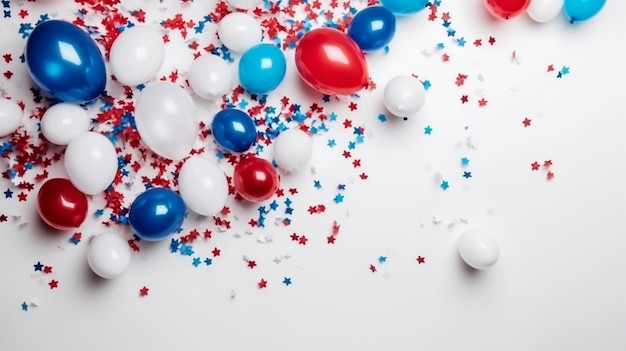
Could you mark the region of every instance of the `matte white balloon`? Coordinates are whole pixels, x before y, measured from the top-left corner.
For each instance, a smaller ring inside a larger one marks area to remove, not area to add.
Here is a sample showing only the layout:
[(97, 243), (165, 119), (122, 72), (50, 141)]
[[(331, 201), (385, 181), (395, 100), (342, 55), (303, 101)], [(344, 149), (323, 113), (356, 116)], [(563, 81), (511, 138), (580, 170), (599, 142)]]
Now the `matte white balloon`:
[(258, 20), (249, 14), (238, 12), (233, 12), (223, 17), (218, 24), (217, 32), (220, 40), (229, 50), (237, 52), (243, 52), (255, 45), (260, 43), (262, 39), (262, 27)]
[(226, 203), (229, 189), (226, 176), (217, 164), (201, 156), (193, 156), (186, 160), (180, 170), (178, 178), (179, 188), (179, 192), (183, 200), (189, 209), (201, 215), (207, 216), (211, 216), (216, 214), (222, 210)]
[(249, 10), (247, 9), (252, 9), (258, 6), (262, 3), (262, 0), (227, 0), (227, 1), (232, 7), (240, 9), (244, 9)]
[(549, 22), (555, 19), (561, 12), (564, 4), (564, 0), (532, 0), (527, 10), (529, 17), (535, 21), (540, 23), (544, 23)]
[(6, 136), (12, 133), (18, 129), (22, 122), (23, 118), (23, 112), (17, 103), (13, 101), (8, 99), (0, 98), (0, 137)]
[(192, 64), (188, 73), (188, 80), (193, 91), (202, 98), (207, 99), (216, 99), (221, 97), (233, 89), (233, 75), (230, 65), (223, 59), (215, 55), (207, 54), (196, 59)]
[(90, 127), (90, 119), (87, 111), (78, 105), (64, 102), (49, 107), (42, 117), (41, 124), (41, 130), (44, 137), (50, 142), (57, 145), (67, 145), (76, 137), (81, 134), (88, 131)]
[(384, 106), (394, 115), (401, 117), (408, 117), (418, 112), (423, 106), (425, 102), (425, 90), (422, 83), (417, 79), (408, 75), (401, 75), (393, 78), (389, 81), (385, 87), (384, 94)]
[(302, 130), (296, 128), (283, 131), (275, 138), (274, 145), (274, 160), (280, 168), (289, 172), (294, 172), (303, 169), (310, 161), (312, 154), (312, 140), (310, 136)]
[(497, 240), (490, 234), (484, 231), (478, 230), (469, 230), (464, 233), (461, 236), (458, 243), (458, 251), (463, 260), (470, 266), (476, 269), (485, 269), (494, 265), (498, 260), (500, 252), (499, 246)]
[(64, 164), (70, 180), (78, 190), (88, 195), (94, 195), (107, 189), (114, 179), (117, 172), (117, 155), (114, 146), (110, 140), (102, 134), (95, 132), (85, 132), (72, 140), (68, 145), (65, 151), (64, 158)]
[(125, 85), (134, 86), (145, 83), (154, 77), (160, 69), (164, 61), (165, 55), (165, 45), (161, 33), (151, 27), (145, 26), (135, 26), (127, 28), (116, 38), (111, 47), (109, 59), (111, 69), (118, 81)]
[(199, 123), (195, 104), (190, 95), (182, 88), (174, 83), (163, 81), (159, 81), (147, 85), (138, 96), (135, 106), (135, 120), (137, 129), (144, 143), (153, 151), (162, 157), (174, 160), (180, 160), (187, 156), (195, 144), (199, 131)]
[(106, 279), (113, 279), (119, 277), (126, 271), (130, 264), (131, 260), (131, 252), (127, 241), (123, 239), (120, 235), (114, 232), (106, 232), (97, 235), (91, 239), (88, 246), (87, 253), (87, 258), (88, 264), (92, 271), (99, 276)]

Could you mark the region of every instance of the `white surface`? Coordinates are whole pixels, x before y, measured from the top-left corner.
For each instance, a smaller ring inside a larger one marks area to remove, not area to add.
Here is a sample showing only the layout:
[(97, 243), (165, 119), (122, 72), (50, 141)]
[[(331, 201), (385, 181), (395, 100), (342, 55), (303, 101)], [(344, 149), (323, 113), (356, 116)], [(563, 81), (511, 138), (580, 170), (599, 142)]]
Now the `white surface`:
[[(188, 257), (168, 253), (168, 242), (142, 244), (141, 253), (134, 253), (128, 273), (114, 281), (96, 280), (86, 262), (86, 237), (105, 230), (96, 218), (82, 227), (83, 242), (76, 246), (66, 243), (71, 233), (50, 233), (36, 216), (34, 192), (26, 202), (0, 201), (0, 213), (21, 215), (0, 225), (4, 241), (0, 248), (2, 290), (0, 301), (1, 350), (67, 349), (109, 350), (114, 348), (152, 350), (218, 349), (223, 350), (623, 350), (626, 346), (626, 302), (623, 213), (626, 208), (625, 115), (623, 82), (626, 78), (622, 47), (624, 2), (609, 1), (603, 11), (591, 21), (571, 26), (563, 16), (547, 24), (535, 24), (527, 16), (505, 21), (492, 20), (479, 1), (445, 1), (438, 13), (451, 12), (453, 28), (469, 42), (462, 49), (447, 39), (440, 20), (427, 22), (427, 11), (400, 20), (388, 55), (378, 53), (367, 56), (372, 77), (380, 82), (399, 74), (415, 74), (432, 82), (423, 110), (411, 120), (392, 119), (381, 124), (376, 117), (384, 112), (381, 83), (376, 91), (363, 93), (356, 112), (349, 113), (347, 100), (334, 101), (328, 108), (340, 116), (327, 134), (314, 138), (313, 164), (316, 174), (282, 175), (283, 188), (298, 187), (300, 193), (292, 197), (296, 210), (290, 227), (275, 226), (269, 217), (266, 230), (251, 229), (244, 223), (256, 214), (256, 208), (231, 204), (234, 229), (193, 246), (205, 257), (216, 246), (223, 251), (210, 267), (193, 268)], [(471, 226), (496, 232), (502, 255), (495, 266), (482, 272), (468, 271), (455, 249), (459, 235)], [(361, 172), (341, 157), (341, 149), (355, 136), (341, 125), (345, 117), (352, 119), (355, 126), (366, 125), (366, 141), (353, 151), (370, 178), (360, 182), (357, 175)], [(287, 52), (289, 71), (284, 82), (273, 95), (275, 105), (285, 93), (306, 107), (312, 103), (294, 68), (293, 53)], [(16, 22), (1, 22), (2, 51), (21, 52)], [(167, 62), (161, 74), (169, 74), (168, 65), (186, 71), (192, 60), (183, 54), (185, 46), (174, 41), (166, 45), (168, 58), (180, 52), (182, 57)], [(60, 287), (52, 291), (32, 267), (38, 261), (52, 265)], [(13, 80), (1, 86), (11, 94), (30, 96), (19, 80), (26, 70), (16, 70)], [(545, 168), (532, 172), (529, 164), (552, 159), (555, 178), (547, 182)], [(335, 245), (325, 244), (334, 219), (342, 226)], [(209, 2), (186, 7), (195, 19), (212, 8)], [(184, 227), (212, 227), (212, 221), (189, 216)], [(332, 201), (338, 183), (346, 184), (345, 202), (336, 205)], [(460, 157), (469, 157), (472, 179), (463, 180)], [(451, 61), (444, 63), (434, 49), (437, 42), (444, 42)], [(309, 215), (306, 207), (320, 203), (328, 204), (325, 214)], [(305, 247), (288, 238), (294, 231), (310, 239)], [(458, 73), (470, 75), (462, 88), (453, 85)], [(563, 79), (554, 78), (562, 65), (572, 69)], [(18, 307), (22, 301), (37, 303), (25, 313)], [(247, 268), (243, 255), (259, 264), (253, 269)], [(483, 96), (490, 102), (481, 109), (475, 102)], [(438, 187), (444, 178), (451, 183), (447, 192)], [(265, 290), (255, 285), (262, 277), (269, 282)], [(142, 286), (150, 288), (148, 297), (137, 296)], [(313, 178), (322, 181), (322, 191), (312, 187)], [(459, 103), (462, 94), (470, 95), (469, 104)], [(532, 126), (523, 128), (524, 116), (532, 119)], [(293, 284), (287, 287), (279, 282), (291, 276)], [(470, 45), (475, 38), (482, 38), (482, 47)], [(337, 141), (336, 149), (326, 146), (331, 137)], [(95, 197), (89, 211), (103, 204)], [(490, 34), (497, 39), (495, 46), (487, 45)], [(418, 254), (426, 258), (423, 265), (414, 261)], [(432, 135), (423, 135), (425, 126), (433, 127)], [(557, 71), (546, 73), (547, 65), (554, 64)], [(375, 274), (368, 270), (370, 263), (378, 266)], [(376, 261), (380, 255), (388, 257), (382, 265)], [(177, 7), (180, 3), (166, 0), (167, 6)], [(57, 13), (74, 19), (68, 10)]]

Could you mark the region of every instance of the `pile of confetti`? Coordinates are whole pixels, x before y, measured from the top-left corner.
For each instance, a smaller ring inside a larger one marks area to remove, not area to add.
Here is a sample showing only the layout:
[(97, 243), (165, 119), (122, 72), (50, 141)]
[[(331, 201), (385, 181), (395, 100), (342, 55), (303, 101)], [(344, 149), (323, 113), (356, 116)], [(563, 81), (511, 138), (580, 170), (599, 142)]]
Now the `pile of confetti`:
[[(283, 177), (282, 185), (271, 199), (254, 207), (237, 195), (229, 177), (231, 199), (219, 214), (210, 218), (199, 218), (192, 213), (168, 243), (167, 250), (189, 263), (189, 269), (212, 267), (219, 269), (221, 256), (228, 255), (242, 256), (242, 267), (257, 271), (267, 259), (246, 256), (233, 240), (227, 248), (213, 243), (215, 236), (252, 237), (260, 245), (270, 245), (276, 240), (289, 241), (293, 247), (307, 247), (313, 242), (331, 246), (354, 234), (345, 231), (341, 224), (350, 221), (349, 206), (353, 189), (365, 189), (371, 176), (368, 167), (374, 167), (363, 150), (364, 143), (376, 143), (371, 131), (383, 129), (396, 121), (406, 123), (382, 110), (362, 110), (360, 103), (386, 84), (372, 79), (359, 95), (340, 97), (319, 94), (314, 96), (270, 94), (266, 96), (250, 95), (239, 86), (216, 103), (194, 97), (203, 114), (197, 145), (190, 154), (201, 154), (215, 160), (229, 176), (242, 156), (220, 151), (213, 141), (208, 122), (217, 110), (228, 107), (244, 110), (255, 120), (258, 136), (251, 152), (270, 159), (273, 139), (284, 129), (298, 128), (311, 134), (324, 159), (316, 161), (336, 165), (336, 171), (321, 175), (315, 165), (295, 178)], [(215, 55), (230, 63), (237, 59), (216, 37), (216, 23), (233, 10), (224, 2), (183, 0), (137, 5), (118, 0), (75, 0), (74, 4), (53, 13), (43, 5), (33, 6), (28, 2), (2, 1), (3, 15), (20, 26), (2, 28), (4, 36), (16, 37), (24, 41), (38, 23), (54, 18), (66, 19), (85, 30), (97, 41), (106, 58), (115, 39), (123, 29), (138, 25), (148, 25), (160, 28), (166, 45), (183, 44), (187, 51), (177, 52), (183, 62), (189, 62), (203, 55)], [(128, 87), (110, 79), (105, 95), (86, 106), (92, 118), (92, 129), (105, 135), (114, 143), (118, 156), (118, 171), (112, 186), (100, 196), (93, 196), (91, 203), (95, 207), (87, 220), (94, 233), (78, 232), (68, 233), (65, 244), (80, 246), (93, 234), (114, 229), (126, 236), (130, 247), (137, 254), (142, 252), (143, 242), (131, 232), (128, 223), (129, 206), (137, 195), (151, 187), (168, 187), (177, 190), (177, 173), (183, 163), (160, 158), (143, 145), (134, 123), (134, 104), (137, 93), (145, 86)], [(63, 155), (63, 148), (52, 145), (42, 139), (39, 122), (47, 108), (54, 103), (28, 81), (21, 44), (1, 54), (0, 70), (3, 74), (0, 94), (18, 101), (26, 116), (25, 124), (11, 136), (0, 141), (0, 151), (4, 160), (2, 176), (12, 184), (3, 191), (5, 202), (25, 202), (33, 199), (43, 181), (57, 175)], [(273, 42), (289, 55), (306, 32), (324, 26), (345, 30), (356, 13), (365, 6), (374, 5), (378, 1), (296, 0), (265, 1), (263, 6), (250, 11), (261, 22), (266, 42)], [(440, 65), (462, 59), (454, 54), (459, 49), (476, 51), (499, 45), (495, 35), (484, 38), (463, 37), (454, 25), (453, 14), (445, 10), (445, 1), (434, 0), (422, 14), (405, 20), (424, 21), (425, 29), (439, 33), (440, 40), (420, 53)], [(454, 72), (454, 81), (427, 79), (428, 71), (408, 72), (420, 80), (427, 92), (436, 85), (447, 86), (449, 98), (447, 103), (487, 108), (491, 102), (483, 92), (471, 92), (465, 83), (480, 84), (484, 79), (478, 72)], [(458, 175), (438, 175), (433, 188), (445, 192), (469, 188), (470, 180), (476, 176), (470, 157), (476, 147), (469, 136), (464, 147), (468, 154), (452, 158), (458, 169)], [(34, 264), (34, 279), (42, 280), (54, 291), (64, 283), (56, 277), (52, 266), (45, 265), (46, 256)], [(550, 182), (556, 177), (552, 160), (529, 160), (529, 171), (541, 173)], [(297, 284), (297, 277), (284, 276), (281, 282), (271, 280), (261, 275), (249, 283), (261, 289)], [(183, 68), (174, 67), (156, 79), (174, 82), (189, 89)], [(322, 233), (312, 233), (297, 219), (312, 215), (328, 229)], [(386, 263), (389, 256), (381, 255), (363, 263), (363, 268), (377, 274)], [(421, 138), (435, 137), (444, 125), (431, 123), (415, 133)], [(562, 80), (570, 73), (570, 67), (547, 64), (547, 72)], [(0, 222), (18, 222), (25, 227), (20, 213), (0, 213)], [(429, 261), (424, 253), (416, 251), (413, 260), (417, 267), (427, 266)], [(149, 297), (150, 287), (139, 281), (135, 293), (140, 297)], [(519, 128), (533, 128), (533, 116), (520, 116)], [(277, 264), (290, 259), (293, 253), (287, 252), (269, 258)], [(38, 305), (33, 300), (16, 303), (24, 312)], [(467, 218), (450, 220), (449, 226), (467, 224)], [(169, 7), (180, 9), (173, 15), (161, 10)], [(519, 65), (519, 56), (514, 50), (510, 59)], [(433, 226), (443, 221), (433, 217)]]

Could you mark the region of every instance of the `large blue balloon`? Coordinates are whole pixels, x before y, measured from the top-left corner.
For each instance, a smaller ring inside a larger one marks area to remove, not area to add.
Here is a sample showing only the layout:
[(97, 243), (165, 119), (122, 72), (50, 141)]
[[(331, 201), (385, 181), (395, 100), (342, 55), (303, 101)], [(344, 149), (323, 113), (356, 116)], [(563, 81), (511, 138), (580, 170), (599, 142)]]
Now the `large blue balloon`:
[(593, 17), (598, 13), (599, 13), (604, 6), (607, 0), (565, 0), (564, 5), (564, 10), (571, 22), (578, 22), (587, 20)]
[(140, 238), (147, 241), (160, 241), (180, 228), (185, 218), (186, 208), (182, 198), (175, 192), (166, 188), (151, 188), (138, 196), (131, 205), (129, 212), (129, 219), (130, 225), (134, 233)]
[(58, 20), (50, 20), (38, 24), (33, 30), (27, 40), (25, 50), (25, 61), (30, 75), (37, 86), (50, 95), (65, 102), (80, 103), (90, 101), (100, 96), (105, 89), (107, 77), (104, 59), (94, 40), (83, 30), (71, 23)]
[(271, 44), (259, 44), (247, 50), (241, 57), (238, 68), (240, 82), (244, 89), (253, 94), (264, 95), (277, 88), (284, 78), (286, 71), (286, 60), (283, 51)]
[(211, 126), (213, 135), (216, 142), (221, 148), (227, 151), (239, 153), (247, 151), (255, 142), (257, 135), (255, 123), (249, 115), (240, 110), (232, 108), (227, 108), (217, 113), (213, 119)]
[(395, 33), (396, 25), (396, 19), (394, 15), (388, 8), (381, 6), (371, 6), (365, 8), (357, 13), (352, 20), (348, 28), (348, 34), (359, 46), (364, 52), (375, 51), (381, 49), (388, 45)]
[(426, 7), (429, 2), (428, 0), (380, 0), (381, 4), (387, 8), (392, 12), (397, 15), (409, 15), (420, 11), (426, 8)]

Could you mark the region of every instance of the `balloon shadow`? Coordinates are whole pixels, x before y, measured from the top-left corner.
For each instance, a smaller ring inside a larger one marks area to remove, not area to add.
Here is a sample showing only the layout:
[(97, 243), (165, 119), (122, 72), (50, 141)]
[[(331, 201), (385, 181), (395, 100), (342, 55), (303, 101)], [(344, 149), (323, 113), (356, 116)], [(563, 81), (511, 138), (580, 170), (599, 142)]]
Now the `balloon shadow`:
[(297, 81), (298, 89), (297, 91), (302, 94), (302, 95), (305, 99), (315, 101), (322, 100), (325, 94), (322, 93), (318, 91), (313, 88), (307, 83), (297, 74)]
[[(35, 206), (32, 206), (32, 219), (28, 223), (32, 225), (35, 232), (41, 237), (52, 242), (56, 245), (59, 239), (69, 238), (69, 232), (74, 229), (65, 230), (60, 230), (52, 227), (43, 220), (39, 214)], [(78, 231), (78, 227), (74, 230)]]
[(457, 263), (460, 267), (466, 277), (473, 280), (480, 279), (482, 271), (478, 269), (476, 269), (470, 266), (464, 261), (460, 255), (457, 255)]

